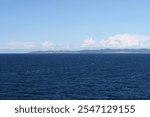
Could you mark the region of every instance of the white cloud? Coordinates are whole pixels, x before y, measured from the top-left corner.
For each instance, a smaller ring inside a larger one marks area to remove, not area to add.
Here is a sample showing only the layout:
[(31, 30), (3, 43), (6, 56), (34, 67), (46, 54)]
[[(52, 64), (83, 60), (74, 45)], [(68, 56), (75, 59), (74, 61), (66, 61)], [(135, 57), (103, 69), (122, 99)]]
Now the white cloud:
[(40, 43), (40, 42), (24, 42), (19, 41), (4, 43), (0, 43), (0, 50), (3, 51), (3, 50), (10, 51), (17, 51), (15, 50), (24, 51), (42, 50), (47, 50), (51, 49), (56, 50), (77, 50), (85, 48), (94, 49), (102, 49), (106, 48), (117, 49), (127, 49), (125, 48), (131, 49), (146, 48), (150, 49), (150, 36), (137, 35), (125, 34), (118, 34), (109, 37), (105, 39), (100, 39), (102, 40), (97, 41), (92, 38), (89, 38), (85, 39), (81, 45), (69, 44), (55, 44), (49, 41), (45, 41)]
[(92, 48), (90, 47), (94, 48), (98, 48), (96, 49), (100, 48), (100, 49), (104, 48), (119, 49), (132, 49), (145, 48), (149, 48), (150, 50), (150, 36), (139, 35), (123, 34), (116, 34), (118, 35), (114, 35), (109, 37), (105, 39), (101, 39), (99, 42), (94, 40), (95, 39), (89, 38), (85, 39), (81, 45), (81, 47)]
[(52, 42), (46, 41), (45, 42), (44, 41), (42, 45), (43, 49), (52, 49), (54, 45)]
[(112, 48), (116, 49), (119, 48), (117, 49), (121, 48), (119, 49), (128, 48), (136, 48), (134, 49), (139, 48), (150, 48), (150, 36), (135, 35), (123, 34), (119, 34), (117, 35), (111, 36), (107, 39), (103, 39), (99, 41), (99, 47), (102, 48)]
[(10, 42), (6, 44), (3, 44), (1, 47), (1, 49), (15, 50), (20, 49), (22, 50), (27, 49), (32, 49), (34, 46), (35, 45), (31, 42)]
[(64, 49), (68, 49), (68, 50), (72, 48), (68, 45), (64, 47), (66, 48)]
[(81, 47), (94, 47), (96, 43), (96, 41), (95, 40), (91, 38), (86, 38), (88, 39), (85, 39), (81, 45)]

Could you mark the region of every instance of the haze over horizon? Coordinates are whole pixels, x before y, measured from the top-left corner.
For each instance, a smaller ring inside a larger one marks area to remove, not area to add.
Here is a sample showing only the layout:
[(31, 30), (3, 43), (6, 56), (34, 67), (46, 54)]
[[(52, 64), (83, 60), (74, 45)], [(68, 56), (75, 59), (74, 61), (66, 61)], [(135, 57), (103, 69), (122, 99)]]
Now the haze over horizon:
[(0, 53), (11, 52), (26, 52), (40, 50), (73, 50), (96, 49), (103, 49), (107, 48), (116, 49), (135, 49), (146, 48), (150, 49), (150, 26), (148, 25), (150, 20), (150, 6), (149, 8), (150, 0), (129, 0), (123, 1), (117, 0), (113, 1), (109, 0), (49, 0), (28, 0), (24, 1), (16, 0), (0, 0)]

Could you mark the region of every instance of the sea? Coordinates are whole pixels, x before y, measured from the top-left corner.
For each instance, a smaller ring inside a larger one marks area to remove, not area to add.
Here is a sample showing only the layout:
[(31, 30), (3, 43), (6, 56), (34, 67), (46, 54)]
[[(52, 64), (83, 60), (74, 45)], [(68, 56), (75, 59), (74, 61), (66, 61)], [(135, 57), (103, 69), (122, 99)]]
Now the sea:
[(0, 54), (0, 99), (3, 100), (149, 100), (150, 98), (150, 54), (74, 54), (68, 53), (70, 54)]

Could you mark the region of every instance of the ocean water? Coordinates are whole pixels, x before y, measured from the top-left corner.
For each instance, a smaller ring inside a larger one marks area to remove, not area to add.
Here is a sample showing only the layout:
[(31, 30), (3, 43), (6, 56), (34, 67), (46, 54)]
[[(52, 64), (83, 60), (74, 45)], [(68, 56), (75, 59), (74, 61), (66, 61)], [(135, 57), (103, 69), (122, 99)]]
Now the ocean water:
[(59, 100), (68, 99), (70, 100), (75, 99), (98, 99), (96, 100), (103, 99), (113, 100), (120, 99), (150, 99), (150, 54), (0, 54), (0, 99), (22, 99), (20, 100), (27, 99), (33, 100), (36, 99), (42, 100), (49, 99), (61, 99)]

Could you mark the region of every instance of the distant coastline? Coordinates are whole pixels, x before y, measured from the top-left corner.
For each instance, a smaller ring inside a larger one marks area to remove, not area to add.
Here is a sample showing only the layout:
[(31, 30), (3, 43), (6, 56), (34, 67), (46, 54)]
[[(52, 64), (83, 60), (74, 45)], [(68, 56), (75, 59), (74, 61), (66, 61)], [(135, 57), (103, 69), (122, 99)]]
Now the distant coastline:
[(150, 53), (150, 49), (100, 49), (96, 50), (54, 50), (40, 51), (33, 51), (28, 53), (37, 54), (48, 54), (59, 53), (57, 54), (62, 53), (70, 54), (68, 53), (72, 54), (75, 53), (73, 54), (78, 53), (84, 53), (82, 54), (86, 53), (84, 54), (88, 53), (86, 54), (91, 53), (91, 54), (94, 53), (100, 54), (103, 53)]

